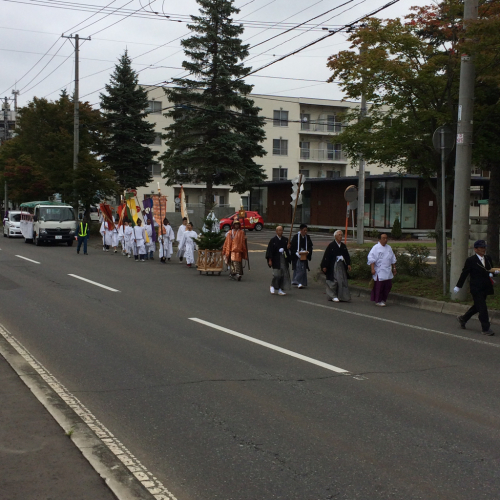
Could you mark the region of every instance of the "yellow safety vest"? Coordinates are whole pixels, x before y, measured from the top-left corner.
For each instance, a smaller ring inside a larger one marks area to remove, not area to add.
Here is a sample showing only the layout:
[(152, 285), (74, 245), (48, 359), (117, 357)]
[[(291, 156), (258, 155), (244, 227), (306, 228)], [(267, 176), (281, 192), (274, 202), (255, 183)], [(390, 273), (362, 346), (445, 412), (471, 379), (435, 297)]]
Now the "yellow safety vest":
[(88, 224), (85, 225), (85, 229), (83, 229), (83, 223), (80, 223), (80, 230), (78, 236), (83, 237), (87, 236)]

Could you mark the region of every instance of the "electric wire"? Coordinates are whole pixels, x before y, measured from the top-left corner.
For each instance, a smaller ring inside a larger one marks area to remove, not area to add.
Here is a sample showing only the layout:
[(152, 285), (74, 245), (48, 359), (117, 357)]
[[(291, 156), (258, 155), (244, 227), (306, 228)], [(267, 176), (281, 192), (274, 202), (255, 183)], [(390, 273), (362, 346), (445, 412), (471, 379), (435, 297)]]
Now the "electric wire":
[(104, 7), (102, 8), (98, 11), (79, 23), (78, 23), (67, 30), (66, 29), (65, 33), (70, 32), (77, 27), (86, 22), (92, 18), (97, 15), (105, 9), (117, 1), (118, 0), (112, 0), (111, 2)]

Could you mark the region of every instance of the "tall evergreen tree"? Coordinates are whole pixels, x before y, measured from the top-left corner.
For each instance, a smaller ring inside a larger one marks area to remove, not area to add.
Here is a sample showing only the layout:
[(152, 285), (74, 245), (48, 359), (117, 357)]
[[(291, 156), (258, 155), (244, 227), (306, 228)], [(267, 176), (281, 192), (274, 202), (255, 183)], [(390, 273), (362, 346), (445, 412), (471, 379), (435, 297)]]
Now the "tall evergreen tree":
[(191, 16), (193, 23), (187, 26), (194, 34), (181, 42), (188, 60), (183, 62), (183, 67), (191, 73), (186, 78), (174, 79), (174, 88), (165, 89), (167, 97), (174, 107), (165, 115), (174, 119), (173, 123), (165, 129), (167, 150), (161, 157), (164, 164), (163, 173), (168, 185), (186, 182), (202, 182), (206, 184), (205, 199), (205, 213), (208, 214), (213, 205), (213, 189), (215, 185), (228, 184), (233, 186), (232, 191), (242, 193), (266, 178), (262, 167), (253, 160), (257, 157), (263, 157), (266, 153), (261, 144), (265, 137), (264, 119), (257, 116), (260, 110), (248, 96), (254, 87), (245, 83), (241, 78), (251, 70), (241, 63), (248, 54), (248, 45), (244, 45), (239, 37), (243, 32), (242, 25), (235, 25), (231, 16), (239, 12), (232, 0), (196, 0), (200, 6), (200, 16)]
[(111, 82), (104, 87), (108, 95), (100, 94), (102, 112), (109, 134), (105, 141), (103, 149), (103, 160), (117, 173), (117, 181), (123, 189), (145, 186), (153, 180), (149, 169), (157, 153), (148, 146), (155, 140), (154, 124), (146, 121), (148, 102), (147, 92), (139, 86), (137, 73), (131, 68), (131, 60), (126, 52), (119, 60), (111, 77)]

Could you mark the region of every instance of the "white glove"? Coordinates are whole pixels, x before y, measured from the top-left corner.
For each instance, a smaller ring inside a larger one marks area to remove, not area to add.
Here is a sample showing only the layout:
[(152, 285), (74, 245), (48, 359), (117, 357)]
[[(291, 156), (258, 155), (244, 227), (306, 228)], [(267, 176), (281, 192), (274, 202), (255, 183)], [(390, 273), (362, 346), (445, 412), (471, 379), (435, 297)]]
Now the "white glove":
[(297, 250), (296, 255), (299, 259), (300, 257), (300, 255), (298, 251)]
[(283, 253), (284, 252), (284, 248), (280, 248), (279, 251), (279, 253)]
[(500, 271), (499, 270), (495, 270), (497, 271), (494, 271), (495, 276), (496, 275), (500, 274)]
[(493, 278), (493, 274), (491, 273), (489, 273), (489, 277), (492, 278)]
[(460, 290), (460, 288), (458, 287), (454, 287), (454, 293), (458, 293)]
[(337, 256), (337, 263), (338, 261), (342, 261), (344, 260), (343, 256), (339, 255), (341, 256)]

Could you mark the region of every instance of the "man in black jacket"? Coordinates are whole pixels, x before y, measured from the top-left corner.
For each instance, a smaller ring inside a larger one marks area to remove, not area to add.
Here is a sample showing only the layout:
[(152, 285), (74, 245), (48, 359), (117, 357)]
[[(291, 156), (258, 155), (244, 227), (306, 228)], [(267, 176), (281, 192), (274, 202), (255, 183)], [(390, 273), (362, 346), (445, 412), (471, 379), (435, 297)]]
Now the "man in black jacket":
[(276, 229), (276, 234), (270, 241), (266, 253), (266, 259), (269, 265), (273, 270), (273, 278), (269, 293), (274, 294), (277, 289), (278, 291), (278, 295), (286, 295), (283, 289), (288, 289), (290, 281), (288, 267), (290, 260), (288, 245), (288, 239), (283, 236), (283, 227), (279, 225)]
[(347, 280), (347, 271), (351, 271), (351, 259), (347, 247), (342, 241), (343, 234), (341, 230), (337, 230), (334, 234), (334, 241), (327, 246), (321, 264), (321, 269), (326, 275), (326, 288), (327, 300), (335, 302), (344, 301), (349, 301), (351, 297), (348, 287)]
[[(292, 270), (294, 271), (292, 281), (292, 285), (296, 285), (300, 289), (307, 286), (307, 273), (309, 270), (308, 262), (311, 261), (313, 248), (313, 244), (308, 234), (308, 226), (304, 223), (300, 225), (300, 231), (292, 237), (290, 251), (292, 262)], [(300, 252), (308, 252), (306, 256), (306, 260), (302, 260)]]
[[(470, 275), (470, 291), (474, 301), (474, 305), (462, 316), (457, 317), (462, 329), (464, 329), (467, 322), (474, 314), (479, 313), (479, 320), (481, 323), (483, 335), (491, 336), (495, 334), (490, 328), (489, 316), (486, 301), (487, 295), (494, 295), (493, 284), (493, 275), (490, 271), (493, 266), (491, 258), (486, 254), (486, 244), (484, 240), (479, 240), (474, 243), (475, 255), (466, 259), (463, 270), (455, 288), (453, 292), (457, 293), (463, 286), (468, 275)], [(498, 274), (497, 270), (494, 274)]]

